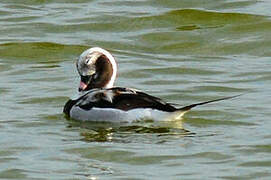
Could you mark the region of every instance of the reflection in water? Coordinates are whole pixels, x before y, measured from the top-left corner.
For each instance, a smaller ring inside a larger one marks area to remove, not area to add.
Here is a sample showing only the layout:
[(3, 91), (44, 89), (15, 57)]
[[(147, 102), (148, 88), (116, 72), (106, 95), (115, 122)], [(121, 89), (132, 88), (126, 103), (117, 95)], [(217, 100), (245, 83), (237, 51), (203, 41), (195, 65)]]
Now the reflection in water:
[(134, 123), (116, 123), (86, 122), (82, 122), (73, 120), (69, 120), (69, 128), (74, 128), (79, 126), (80, 134), (83, 138), (81, 139), (84, 141), (91, 142), (95, 141), (96, 142), (103, 142), (120, 141), (124, 142), (126, 141), (125, 137), (132, 136), (138, 134), (154, 134), (157, 136), (177, 136), (181, 137), (194, 135), (195, 134), (183, 128), (182, 120), (174, 121), (155, 122), (151, 121), (142, 121)]

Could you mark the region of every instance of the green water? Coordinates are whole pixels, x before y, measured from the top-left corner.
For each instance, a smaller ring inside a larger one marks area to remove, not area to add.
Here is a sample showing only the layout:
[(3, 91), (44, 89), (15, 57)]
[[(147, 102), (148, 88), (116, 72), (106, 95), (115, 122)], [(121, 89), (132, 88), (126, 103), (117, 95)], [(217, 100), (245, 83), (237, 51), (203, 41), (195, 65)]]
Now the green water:
[[(271, 89), (271, 3), (267, 0), (260, 1), (244, 0), (227, 0), (223, 1), (211, 0), (154, 1), (150, 0), (142, 1), (89, 1), (85, 0), (73, 1), (69, 0), (53, 1), (30, 0), (26, 1), (9, 0), (0, 2), (0, 179), (144, 179), (271, 179), (271, 123), (270, 119)], [(81, 52), (92, 46), (100, 46), (112, 52), (118, 62), (119, 71), (116, 85), (140, 89), (173, 103), (184, 105), (226, 96), (245, 94), (234, 99), (199, 107), (186, 114), (183, 120), (171, 122), (139, 122), (128, 124), (84, 123), (66, 119), (62, 113), (63, 104), (76, 93), (79, 81), (74, 62)]]

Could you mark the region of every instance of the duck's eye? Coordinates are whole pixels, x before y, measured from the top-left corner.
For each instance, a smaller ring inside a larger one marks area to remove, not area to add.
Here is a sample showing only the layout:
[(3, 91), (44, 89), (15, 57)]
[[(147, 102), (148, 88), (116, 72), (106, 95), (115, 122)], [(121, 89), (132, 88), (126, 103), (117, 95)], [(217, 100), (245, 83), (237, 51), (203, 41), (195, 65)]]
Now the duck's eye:
[(88, 63), (89, 65), (90, 59), (86, 59), (85, 63), (86, 62), (87, 65)]

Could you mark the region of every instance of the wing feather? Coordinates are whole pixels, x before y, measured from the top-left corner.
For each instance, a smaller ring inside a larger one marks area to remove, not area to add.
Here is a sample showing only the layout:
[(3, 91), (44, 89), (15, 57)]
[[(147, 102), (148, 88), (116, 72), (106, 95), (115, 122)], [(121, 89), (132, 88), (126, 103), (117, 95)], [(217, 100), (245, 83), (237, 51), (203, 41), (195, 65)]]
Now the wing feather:
[(122, 110), (127, 111), (132, 109), (141, 108), (150, 108), (168, 112), (171, 112), (176, 111), (176, 108), (170, 104), (163, 101), (161, 99), (133, 89), (117, 87), (113, 87), (115, 88), (105, 89), (98, 89), (94, 91), (93, 90), (86, 94), (82, 97), (81, 98), (76, 105), (86, 110), (89, 110), (94, 107), (107, 108), (113, 108)]

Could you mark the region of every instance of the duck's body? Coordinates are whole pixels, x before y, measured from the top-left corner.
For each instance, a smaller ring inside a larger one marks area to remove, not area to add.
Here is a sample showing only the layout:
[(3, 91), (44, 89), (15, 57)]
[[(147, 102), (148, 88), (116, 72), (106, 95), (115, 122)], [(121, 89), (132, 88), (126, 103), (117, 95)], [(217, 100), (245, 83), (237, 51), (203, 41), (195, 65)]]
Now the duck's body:
[(232, 97), (223, 98), (190, 105), (180, 108), (175, 108), (172, 104), (164, 102), (159, 98), (152, 96), (140, 91), (128, 88), (113, 87), (113, 84), (116, 78), (117, 70), (116, 62), (113, 56), (106, 50), (97, 47), (95, 48), (91, 48), (82, 53), (77, 62), (76, 65), (81, 78), (79, 89), (79, 95), (76, 99), (71, 99), (66, 103), (63, 111), (65, 114), (73, 119), (84, 121), (95, 121), (126, 122), (148, 119), (157, 120), (167, 120), (180, 119), (185, 112), (198, 105), (206, 104), (212, 102), (232, 98)]
[(102, 121), (125, 122), (130, 122), (135, 120), (150, 119), (160, 120), (173, 119), (179, 118), (186, 111), (184, 110), (178, 109), (168, 103), (166, 103), (160, 99), (142, 92), (135, 90), (127, 88), (113, 87), (115, 88), (103, 88), (90, 90), (79, 97), (73, 100), (69, 100), (66, 104), (64, 108), (64, 112), (69, 116), (74, 119), (85, 121)]

